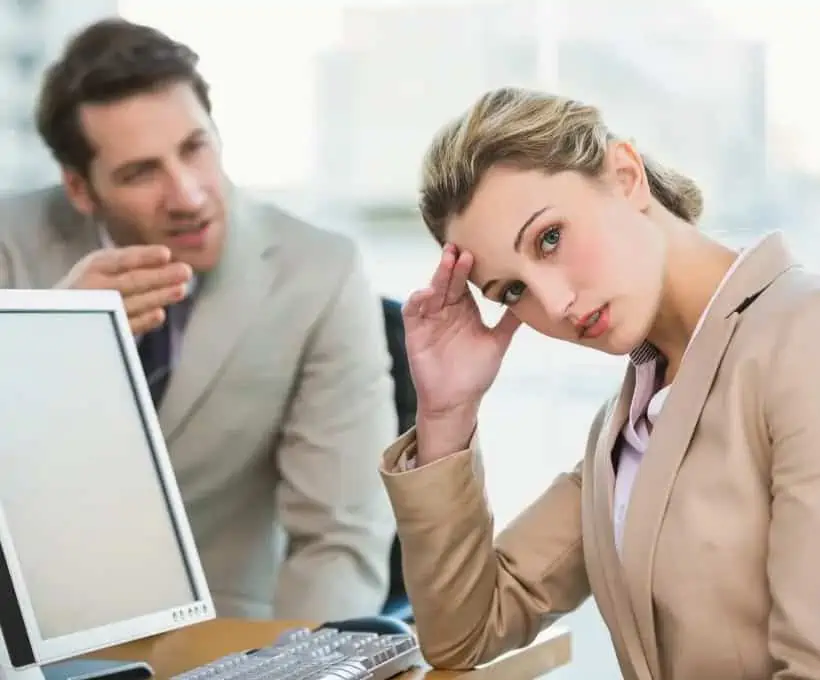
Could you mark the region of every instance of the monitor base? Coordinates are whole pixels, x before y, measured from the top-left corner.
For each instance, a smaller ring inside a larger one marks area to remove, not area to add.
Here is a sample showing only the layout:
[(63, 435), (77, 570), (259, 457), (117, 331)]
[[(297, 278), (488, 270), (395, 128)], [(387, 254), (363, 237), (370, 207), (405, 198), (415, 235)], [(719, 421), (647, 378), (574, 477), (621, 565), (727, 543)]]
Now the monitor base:
[(55, 663), (41, 667), (35, 667), (22, 670), (4, 668), (0, 668), (0, 680), (148, 680), (154, 677), (153, 669), (147, 664), (142, 662), (124, 662), (104, 660), (86, 660), (78, 659)]

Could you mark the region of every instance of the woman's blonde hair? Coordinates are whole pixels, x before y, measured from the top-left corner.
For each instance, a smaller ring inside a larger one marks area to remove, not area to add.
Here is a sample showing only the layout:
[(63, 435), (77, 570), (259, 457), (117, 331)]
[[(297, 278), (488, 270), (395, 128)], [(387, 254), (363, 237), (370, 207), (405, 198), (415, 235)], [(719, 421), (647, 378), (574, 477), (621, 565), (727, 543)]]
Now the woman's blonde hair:
[[(600, 177), (609, 143), (615, 138), (604, 123), (598, 109), (574, 100), (521, 88), (503, 88), (487, 92), (464, 114), (444, 127), (435, 137), (424, 157), (419, 203), (422, 216), (429, 229), (439, 242), (443, 243), (448, 222), (467, 208), (483, 176), (494, 165), (503, 165), (523, 170), (541, 170), (549, 174), (572, 170), (590, 177)], [(687, 222), (696, 223), (701, 214), (703, 205), (702, 193), (694, 181), (642, 155), (651, 194), (668, 210)]]

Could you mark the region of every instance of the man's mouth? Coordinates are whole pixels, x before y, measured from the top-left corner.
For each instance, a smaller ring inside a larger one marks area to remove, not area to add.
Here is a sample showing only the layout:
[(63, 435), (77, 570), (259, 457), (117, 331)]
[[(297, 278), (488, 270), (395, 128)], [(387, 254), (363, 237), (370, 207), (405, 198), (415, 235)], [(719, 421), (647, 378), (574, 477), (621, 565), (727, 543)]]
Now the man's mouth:
[(194, 234), (205, 230), (210, 223), (210, 220), (205, 219), (196, 223), (183, 226), (173, 227), (167, 231), (168, 234), (171, 238), (181, 236), (188, 234)]
[(173, 247), (181, 249), (202, 249), (206, 244), (207, 233), (211, 224), (211, 220), (204, 220), (192, 225), (187, 225), (183, 227), (174, 227), (166, 232), (168, 240)]

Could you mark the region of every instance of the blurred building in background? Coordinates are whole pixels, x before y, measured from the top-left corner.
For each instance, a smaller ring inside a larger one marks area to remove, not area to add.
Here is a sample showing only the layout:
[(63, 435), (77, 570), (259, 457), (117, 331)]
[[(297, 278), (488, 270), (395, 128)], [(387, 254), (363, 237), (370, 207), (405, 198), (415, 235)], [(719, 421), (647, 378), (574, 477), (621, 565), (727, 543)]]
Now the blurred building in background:
[[(764, 44), (731, 36), (699, 7), (686, 2), (660, 8), (649, 0), (626, 0), (626, 7), (598, 0), (510, 0), (478, 3), (404, 3), (397, 6), (348, 7), (343, 15), (340, 45), (324, 53), (317, 70), (317, 153), (314, 191), (341, 213), (374, 223), (380, 229), (416, 222), (414, 203), (422, 152), (438, 126), (464, 109), (481, 92), (500, 85), (520, 85), (557, 91), (599, 105), (614, 132), (636, 141), (640, 149), (698, 179), (711, 201), (707, 201), (706, 224), (729, 228), (728, 223), (763, 214), (770, 198), (767, 189), (766, 53)], [(709, 206), (726, 206), (725, 210), (709, 210)]]
[(57, 169), (37, 137), (33, 117), (33, 109), (41, 76), (47, 63), (57, 55), (69, 34), (91, 20), (117, 12), (117, 0), (0, 0), (0, 99), (0, 190), (17, 190), (46, 184), (58, 178)]
[(437, 128), (446, 120), (467, 107), (477, 94), (501, 83), (537, 87), (541, 79), (540, 59), (541, 43), (534, 29), (538, 3), (515, 1), (451, 5), (411, 4), (380, 7), (350, 7), (343, 16), (340, 46), (325, 53), (319, 63), (317, 75), (317, 132), (316, 191), (344, 211), (360, 209), (384, 219), (400, 214), (412, 205), (423, 151)]
[[(767, 169), (767, 136), (765, 90), (765, 46), (759, 43), (728, 38), (678, 38), (674, 40), (653, 37), (615, 43), (611, 40), (573, 39), (561, 40), (556, 48), (562, 90), (574, 96), (593, 102), (602, 108), (607, 121), (615, 133), (634, 140), (641, 151), (647, 152), (662, 162), (696, 178), (707, 193), (707, 223), (745, 217), (760, 210), (766, 195)], [(720, 206), (721, 212), (710, 212), (712, 206)]]

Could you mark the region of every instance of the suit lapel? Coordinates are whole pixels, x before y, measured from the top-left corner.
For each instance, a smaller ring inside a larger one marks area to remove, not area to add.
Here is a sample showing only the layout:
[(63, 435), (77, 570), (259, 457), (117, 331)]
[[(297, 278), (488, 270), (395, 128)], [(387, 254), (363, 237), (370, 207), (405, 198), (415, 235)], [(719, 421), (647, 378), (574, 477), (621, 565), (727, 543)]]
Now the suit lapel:
[(622, 557), (627, 585), (638, 629), (653, 677), (660, 678), (660, 670), (652, 594), (652, 580), (656, 546), (677, 473), (687, 452), (696, 426), (740, 317), (745, 301), (758, 294), (791, 265), (779, 234), (769, 237), (748, 254), (729, 279), (713, 302), (699, 332), (690, 345), (651, 435), (649, 447), (642, 461), (632, 492), (626, 520)]
[(727, 317), (711, 314), (691, 346), (651, 435), (649, 448), (644, 457), (633, 490), (627, 515), (622, 555), (628, 587), (641, 637), (653, 677), (660, 678), (652, 599), (652, 576), (654, 564), (655, 547), (678, 469), (683, 459), (719, 365), (737, 324), (737, 313)]
[(624, 581), (622, 567), (615, 547), (613, 507), (614, 475), (612, 454), (628, 416), (632, 396), (635, 384), (635, 372), (630, 364), (620, 390), (603, 424), (594, 453), (592, 462), (594, 473), (588, 477), (592, 480), (592, 525), (584, 529), (586, 535), (594, 537), (592, 548), (598, 556), (598, 560), (587, 560), (590, 580), (602, 582), (604, 589), (595, 595), (600, 607), (608, 613), (607, 619), (616, 623), (610, 628), (617, 638), (621, 653), (626, 655), (635, 671), (635, 680), (651, 680)]
[(172, 441), (188, 417), (204, 397), (230, 357), (242, 335), (253, 320), (274, 281), (275, 269), (270, 262), (275, 250), (273, 230), (262, 229), (254, 218), (252, 204), (242, 202), (240, 194), (234, 193), (224, 253), (217, 268), (202, 278), (184, 335), (178, 363), (175, 368), (159, 411), (160, 424), (167, 440)]

